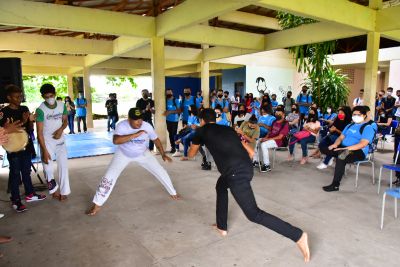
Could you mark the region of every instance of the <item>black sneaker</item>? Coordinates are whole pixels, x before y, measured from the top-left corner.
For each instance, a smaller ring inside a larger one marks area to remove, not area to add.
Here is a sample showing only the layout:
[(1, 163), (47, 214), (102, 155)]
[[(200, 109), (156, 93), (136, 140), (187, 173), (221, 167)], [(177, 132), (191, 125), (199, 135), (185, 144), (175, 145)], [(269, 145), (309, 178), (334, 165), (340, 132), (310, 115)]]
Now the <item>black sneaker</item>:
[(12, 201), (12, 206), (15, 211), (19, 213), (23, 212), (27, 210), (26, 206), (22, 204), (21, 200), (15, 200), (17, 201)]
[(202, 163), (202, 170), (211, 170), (212, 169), (211, 162), (207, 162), (203, 165)]
[(261, 167), (261, 172), (263, 173), (271, 171), (271, 169), (269, 165), (267, 165), (263, 164)]
[(255, 161), (253, 161), (253, 168), (255, 168), (259, 167), (259, 162)]
[(176, 149), (171, 149), (170, 152), (172, 154), (174, 154), (176, 151)]
[(50, 182), (49, 180), (47, 184), (48, 185), (49, 193), (52, 194), (56, 192), (58, 188), (58, 186), (55, 180), (53, 178)]
[(331, 185), (325, 186), (323, 188), (324, 191), (328, 192), (339, 191), (339, 186), (336, 186), (332, 184)]
[(400, 186), (400, 178), (396, 178), (398, 179), (391, 184), (395, 186)]

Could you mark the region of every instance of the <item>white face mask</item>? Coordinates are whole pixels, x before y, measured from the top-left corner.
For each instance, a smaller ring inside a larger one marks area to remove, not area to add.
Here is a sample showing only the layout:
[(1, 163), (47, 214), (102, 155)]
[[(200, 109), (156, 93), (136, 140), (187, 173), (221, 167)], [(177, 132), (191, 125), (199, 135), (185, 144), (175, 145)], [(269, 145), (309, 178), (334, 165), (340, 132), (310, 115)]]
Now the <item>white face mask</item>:
[(328, 113), (331, 113), (332, 110), (329, 108), (327, 110)]
[(55, 98), (48, 98), (45, 100), (50, 106), (51, 104), (51, 106), (55, 104)]
[(391, 96), (392, 94), (392, 92), (387, 92), (387, 95)]
[(364, 118), (361, 116), (357, 115), (353, 115), (352, 118), (352, 120), (356, 123), (360, 123), (364, 121)]

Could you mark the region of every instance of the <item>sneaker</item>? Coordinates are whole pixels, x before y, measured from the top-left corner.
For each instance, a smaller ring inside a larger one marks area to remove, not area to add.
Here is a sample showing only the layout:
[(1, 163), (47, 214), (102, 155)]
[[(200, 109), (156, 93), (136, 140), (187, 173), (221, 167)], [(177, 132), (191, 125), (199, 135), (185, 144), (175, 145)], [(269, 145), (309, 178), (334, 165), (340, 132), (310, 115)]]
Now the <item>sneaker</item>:
[(174, 154), (176, 151), (176, 149), (171, 149), (170, 152), (170, 154)]
[(0, 219), (4, 217), (4, 216), (5, 215), (0, 213)]
[(202, 167), (202, 170), (211, 170), (212, 169), (211, 162), (209, 162), (205, 163)]
[(391, 185), (398, 186), (400, 185), (400, 178), (396, 178), (398, 179), (391, 183), (393, 184)]
[(271, 169), (269, 165), (267, 165), (263, 164), (261, 167), (261, 172), (263, 173), (271, 171)]
[(181, 157), (182, 155), (180, 151), (176, 151), (172, 156), (173, 157)]
[(18, 201), (12, 201), (12, 206), (15, 211), (16, 209), (16, 212), (21, 213), (19, 212), (23, 212), (27, 210), (26, 206), (22, 204), (21, 200), (16, 200)]
[(58, 188), (58, 186), (55, 180), (53, 178), (52, 180), (48, 182), (48, 185), (49, 193), (52, 194), (56, 192)]
[(316, 168), (320, 170), (325, 169), (329, 166), (327, 165), (322, 162), (316, 167)]
[(328, 166), (332, 166), (334, 163), (334, 158), (331, 158), (331, 159), (328, 164)]
[(259, 162), (255, 161), (253, 161), (253, 167), (256, 168), (259, 166)]
[(46, 199), (46, 195), (41, 195), (34, 193), (31, 194), (25, 197), (25, 201), (29, 203), (30, 202), (32, 202), (44, 200)]
[(323, 188), (324, 191), (327, 192), (339, 191), (339, 186), (336, 186), (332, 184), (331, 185), (325, 186)]

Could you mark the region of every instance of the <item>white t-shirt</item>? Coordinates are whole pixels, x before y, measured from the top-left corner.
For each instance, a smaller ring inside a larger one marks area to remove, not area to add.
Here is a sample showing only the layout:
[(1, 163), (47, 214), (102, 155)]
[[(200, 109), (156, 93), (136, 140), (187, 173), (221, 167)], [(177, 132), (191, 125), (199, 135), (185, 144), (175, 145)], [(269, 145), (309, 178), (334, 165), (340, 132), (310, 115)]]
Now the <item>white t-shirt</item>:
[(233, 96), (232, 96), (230, 100), (231, 101), (232, 111), (238, 111), (239, 104), (240, 102), (240, 98)]
[(117, 135), (128, 135), (136, 133), (141, 130), (143, 130), (146, 132), (135, 138), (125, 143), (118, 146), (118, 149), (122, 151), (125, 156), (132, 158), (142, 156), (148, 149), (150, 139), (153, 140), (157, 139), (158, 137), (155, 132), (153, 127), (148, 123), (143, 121), (141, 127), (137, 129), (131, 127), (128, 120), (125, 120), (117, 124), (114, 134)]
[(234, 124), (235, 125), (239, 124), (237, 123), (240, 122), (244, 122), (245, 120), (245, 116), (241, 117), (240, 118), (238, 114), (236, 117), (235, 115)]
[[(43, 134), (46, 140), (52, 140), (53, 133), (61, 127), (63, 123), (63, 115), (67, 115), (66, 105), (61, 101), (56, 101), (56, 104), (54, 108), (49, 108), (47, 104), (43, 101), (36, 111), (37, 117), (37, 122), (43, 122)], [(61, 137), (58, 141), (62, 141), (64, 137), (63, 133)]]
[(359, 98), (361, 97), (356, 97), (358, 98), (355, 98), (353, 102), (353, 106), (363, 106), (364, 104), (363, 99)]

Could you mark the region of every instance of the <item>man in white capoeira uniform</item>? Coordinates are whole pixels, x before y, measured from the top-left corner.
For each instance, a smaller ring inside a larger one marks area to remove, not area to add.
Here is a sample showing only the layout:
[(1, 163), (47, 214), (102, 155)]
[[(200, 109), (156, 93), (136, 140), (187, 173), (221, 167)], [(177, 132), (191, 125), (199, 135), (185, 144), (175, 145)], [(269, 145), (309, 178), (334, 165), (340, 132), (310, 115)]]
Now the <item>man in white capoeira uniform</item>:
[(110, 195), (113, 188), (117, 180), (121, 173), (130, 162), (135, 162), (153, 174), (162, 184), (174, 200), (179, 199), (169, 176), (165, 169), (159, 163), (148, 149), (149, 139), (153, 141), (161, 155), (163, 160), (169, 162), (173, 161), (165, 153), (161, 143), (156, 134), (153, 127), (149, 123), (142, 121), (142, 114), (139, 108), (131, 108), (128, 115), (128, 119), (121, 122), (117, 125), (113, 137), (113, 141), (118, 147), (109, 165), (105, 175), (101, 180), (93, 199), (94, 206), (86, 213), (89, 215), (95, 215), (106, 201)]
[[(37, 131), (38, 141), (40, 145), (42, 162), (45, 175), (48, 183), (49, 193), (53, 195), (53, 198), (63, 201), (67, 199), (67, 195), (71, 193), (69, 182), (69, 177), (67, 161), (68, 161), (65, 140), (63, 131), (67, 126), (67, 117), (68, 113), (65, 104), (61, 101), (56, 101), (56, 91), (53, 85), (49, 84), (43, 84), (40, 89), (41, 94), (45, 101), (37, 108), (36, 113)], [(53, 159), (56, 159), (58, 166), (59, 185), (54, 178), (54, 166)]]

